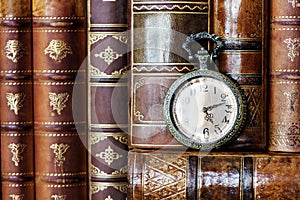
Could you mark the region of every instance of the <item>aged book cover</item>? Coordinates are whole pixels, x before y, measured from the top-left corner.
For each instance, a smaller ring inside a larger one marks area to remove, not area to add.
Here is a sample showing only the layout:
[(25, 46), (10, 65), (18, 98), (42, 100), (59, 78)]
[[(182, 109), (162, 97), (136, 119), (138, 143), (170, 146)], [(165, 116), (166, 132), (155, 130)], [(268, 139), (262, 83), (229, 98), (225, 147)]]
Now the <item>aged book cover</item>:
[(130, 110), (129, 123), (129, 148), (185, 148), (174, 139), (167, 129), (164, 121), (163, 110), (163, 106), (166, 93), (173, 82), (180, 76), (195, 69), (195, 63), (190, 62), (186, 51), (181, 46), (188, 35), (204, 31), (209, 32), (210, 16), (209, 17), (210, 2), (205, 0), (201, 1), (139, 1), (131, 0), (128, 8), (129, 12), (128, 20), (130, 32), (129, 57), (130, 72), (129, 79)]
[(266, 149), (266, 98), (267, 94), (266, 90), (267, 54), (266, 48), (267, 36), (267, 2), (263, 0), (214, 0), (212, 6), (213, 13), (212, 15), (211, 32), (223, 38), (225, 45), (221, 51), (219, 57), (219, 70), (233, 79), (239, 84), (242, 89), (247, 101), (248, 111), (248, 115), (246, 125), (242, 133), (227, 149), (242, 151), (247, 150), (262, 151)]
[(268, 139), (270, 151), (293, 152), (300, 152), (300, 134), (299, 130), (300, 106), (300, 92), (299, 66), (300, 62), (299, 49), (300, 39), (299, 35), (300, 31), (300, 27), (299, 12), (300, 6), (297, 1), (286, 1), (270, 0), (270, 35), (269, 58), (269, 97), (270, 101), (269, 112), (269, 137)]
[(88, 97), (88, 146), (89, 152), (88, 157), (89, 179), (89, 199), (93, 200), (104, 199), (112, 199), (125, 200), (127, 192), (127, 125), (128, 114), (127, 75), (127, 44), (128, 40), (127, 25), (127, 0), (115, 1), (106, 1), (88, 0), (88, 7)]
[(300, 182), (299, 169), (300, 159), (299, 155), (294, 154), (278, 154), (274, 155), (262, 154), (246, 154), (222, 153), (202, 154), (198, 152), (163, 151), (145, 151), (138, 150), (129, 152), (129, 183), (128, 200), (144, 200), (149, 199), (153, 200), (166, 199), (195, 200), (226, 199), (252, 199), (256, 200), (261, 199), (289, 199), (294, 200), (299, 199)]
[(26, 200), (30, 200), (34, 199), (34, 184), (33, 127), (32, 94), (32, 51), (31, 44), (32, 40), (31, 23), (31, 0), (17, 1), (13, 0), (11, 1), (0, 1), (0, 85), (0, 98), (1, 144), (1, 184), (2, 188), (1, 195), (1, 200), (21, 199)]
[(34, 98), (34, 128), (35, 150), (35, 181), (36, 185), (35, 196), (37, 200), (46, 199), (63, 199), (82, 200), (87, 199), (87, 176), (86, 143), (85, 145), (86, 129), (85, 83), (84, 76), (85, 78), (86, 38), (86, 2), (82, 0), (70, 0), (66, 1), (52, 0), (34, 0), (32, 5), (33, 21), (33, 58)]

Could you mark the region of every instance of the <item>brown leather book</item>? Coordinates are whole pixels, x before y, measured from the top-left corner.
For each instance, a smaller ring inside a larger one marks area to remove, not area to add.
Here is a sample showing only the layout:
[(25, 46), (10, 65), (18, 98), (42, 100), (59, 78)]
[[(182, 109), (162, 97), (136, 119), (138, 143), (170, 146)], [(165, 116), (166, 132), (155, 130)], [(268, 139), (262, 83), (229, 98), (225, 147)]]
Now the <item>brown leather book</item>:
[(148, 1), (139, 1), (131, 0), (129, 6), (129, 14), (128, 18), (131, 38), (130, 37), (129, 60), (130, 69), (129, 82), (130, 109), (129, 126), (129, 148), (186, 148), (175, 140), (167, 129), (164, 119), (163, 111), (163, 107), (165, 96), (171, 84), (180, 76), (195, 69), (195, 64), (188, 60), (187, 52), (181, 46), (188, 35), (204, 31), (209, 31), (210, 18), (209, 13), (209, 2), (205, 0), (201, 1)]
[(266, 49), (267, 45), (267, 6), (266, 1), (260, 0), (246, 0), (240, 1), (232, 0), (228, 1), (220, 0), (214, 0), (212, 4), (213, 15), (212, 15), (211, 32), (221, 37), (225, 41), (225, 45), (222, 49), (219, 56), (219, 71), (228, 75), (240, 85), (246, 98), (248, 109), (248, 113), (246, 125), (240, 136), (233, 143), (225, 148), (239, 151), (248, 150), (261, 151), (266, 149), (266, 127), (267, 123), (266, 116), (266, 103), (267, 89), (266, 85), (267, 67), (266, 63), (267, 59), (267, 53)]
[(226, 153), (202, 154), (198, 152), (163, 151), (129, 151), (129, 183), (128, 200), (161, 199), (201, 200), (218, 199), (252, 199), (256, 200), (261, 199), (289, 199), (294, 200), (299, 199), (300, 182), (299, 172), (300, 156), (295, 154), (278, 154), (274, 155), (264, 154), (242, 154)]
[(128, 114), (127, 75), (127, 44), (128, 40), (127, 25), (127, 0), (115, 1), (107, 1), (89, 0), (88, 3), (88, 89), (88, 146), (89, 152), (88, 157), (89, 179), (89, 199), (93, 200), (104, 199), (112, 199), (125, 200), (127, 192), (127, 124)]
[(32, 94), (32, 52), (31, 43), (32, 39), (31, 24), (31, 0), (21, 1), (12, 1), (1, 1), (0, 10), (0, 47), (1, 51), (0, 56), (0, 106), (1, 110), (0, 114), (1, 130), (1, 184), (2, 188), (1, 195), (1, 199), (6, 200), (17, 199), (30, 200), (34, 199), (34, 186), (33, 127)]
[(300, 99), (299, 85), (300, 81), (299, 76), (299, 65), (300, 61), (299, 50), (300, 39), (299, 34), (300, 23), (299, 18), (299, 12), (300, 6), (298, 1), (282, 1), (272, 0), (270, 3), (270, 21), (269, 70), (270, 81), (269, 82), (269, 97), (270, 101), (269, 108), (269, 135), (268, 139), (270, 151), (293, 152), (300, 152), (300, 138), (299, 129), (300, 105), (299, 97)]
[(86, 133), (86, 111), (85, 100), (86, 96), (85, 89), (85, 71), (86, 66), (85, 61), (86, 55), (86, 2), (82, 0), (58, 1), (38, 0), (34, 0), (32, 5), (33, 21), (33, 49), (34, 53), (33, 57), (34, 97), (34, 121), (35, 165), (36, 199), (67, 199), (82, 200), (87, 199), (87, 184)]

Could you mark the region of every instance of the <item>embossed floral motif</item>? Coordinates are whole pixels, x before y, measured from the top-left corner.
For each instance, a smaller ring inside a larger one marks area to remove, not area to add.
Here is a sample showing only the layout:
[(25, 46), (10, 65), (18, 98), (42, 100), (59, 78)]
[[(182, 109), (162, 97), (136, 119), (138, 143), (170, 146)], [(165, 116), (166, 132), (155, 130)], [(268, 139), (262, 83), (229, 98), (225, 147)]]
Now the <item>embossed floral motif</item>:
[(53, 110), (56, 110), (58, 115), (61, 115), (61, 111), (66, 107), (66, 102), (68, 101), (69, 95), (68, 93), (57, 93), (59, 94), (53, 93), (49, 93), (50, 105), (51, 106), (53, 107)]
[(12, 194), (8, 196), (13, 200), (23, 200), (24, 196), (23, 194), (20, 195)]
[(23, 107), (23, 103), (25, 99), (25, 93), (6, 93), (7, 105), (11, 108), (9, 109), (14, 111), (15, 115), (18, 115), (18, 111)]
[(290, 57), (290, 60), (293, 62), (296, 56), (299, 56), (299, 52), (297, 50), (300, 46), (300, 38), (296, 38), (292, 39), (293, 38), (288, 38), (283, 41), (283, 42), (287, 44), (287, 47), (289, 51), (288, 53), (288, 57)]
[(7, 58), (11, 60), (15, 63), (17, 63), (19, 59), (21, 59), (24, 55), (28, 55), (28, 52), (26, 46), (24, 44), (17, 40), (8, 40), (5, 47), (4, 48), (4, 53), (5, 53)]
[(66, 200), (67, 195), (59, 195), (55, 194), (50, 196), (52, 197), (51, 198), (55, 200)]
[(18, 166), (21, 160), (23, 160), (23, 156), (20, 155), (22, 154), (24, 150), (27, 146), (28, 145), (20, 143), (14, 144), (16, 143), (12, 143), (8, 145), (8, 148), (12, 149), (11, 150), (12, 155), (13, 153), (12, 160), (13, 161), (15, 166)]
[(55, 155), (54, 161), (55, 165), (60, 166), (62, 166), (65, 160), (65, 156), (62, 155), (68, 150), (70, 146), (69, 144), (65, 144), (63, 143), (59, 144), (55, 143), (56, 144), (52, 144), (51, 143), (50, 148), (53, 149), (53, 152)]
[(72, 50), (70, 46), (67, 46), (67, 45), (64, 41), (60, 40), (51, 40), (51, 41), (48, 46), (44, 51), (45, 55), (49, 54), (49, 57), (58, 62), (61, 62), (68, 54), (72, 54)]

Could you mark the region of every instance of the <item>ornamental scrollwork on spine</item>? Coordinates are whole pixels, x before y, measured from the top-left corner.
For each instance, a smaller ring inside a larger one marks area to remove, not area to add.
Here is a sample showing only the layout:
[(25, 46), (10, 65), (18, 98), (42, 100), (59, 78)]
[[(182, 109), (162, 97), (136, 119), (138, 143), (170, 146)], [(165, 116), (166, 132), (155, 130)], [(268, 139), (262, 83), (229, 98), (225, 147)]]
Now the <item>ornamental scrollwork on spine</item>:
[(63, 143), (59, 144), (55, 143), (56, 144), (51, 144), (50, 147), (52, 150), (53, 148), (53, 152), (55, 156), (54, 158), (54, 162), (55, 166), (60, 166), (58, 167), (62, 166), (65, 161), (65, 156), (63, 156), (70, 147), (70, 145), (69, 144), (65, 144)]
[(23, 103), (25, 99), (25, 93), (6, 93), (7, 105), (11, 108), (9, 109), (14, 111), (15, 115), (18, 115), (18, 111), (23, 107)]
[(25, 45), (21, 42), (17, 40), (8, 40), (5, 47), (4, 48), (4, 53), (5, 53), (7, 58), (11, 60), (13, 61), (11, 62), (17, 63), (19, 59), (21, 59), (24, 55), (28, 55), (28, 51)]
[(12, 194), (8, 196), (13, 200), (23, 200), (24, 196), (24, 194), (19, 195), (15, 194)]
[(20, 155), (22, 154), (24, 150), (27, 146), (28, 145), (20, 143), (14, 144), (16, 143), (12, 143), (8, 145), (8, 148), (11, 149), (11, 153), (13, 154), (12, 158), (12, 162), (13, 161), (15, 166), (19, 166), (19, 162), (20, 163), (22, 159), (23, 161), (23, 156)]
[(56, 110), (58, 115), (61, 115), (61, 111), (66, 107), (66, 102), (68, 101), (69, 95), (68, 93), (58, 93), (58, 94), (50, 92), (49, 95), (50, 103), (50, 107), (52, 106), (54, 112)]
[(289, 51), (288, 54), (288, 56), (292, 62), (294, 61), (295, 57), (299, 56), (299, 51), (296, 50), (300, 47), (300, 38), (288, 38), (283, 41), (283, 42), (287, 44), (287, 47)]
[(70, 46), (67, 45), (64, 41), (60, 40), (51, 40), (49, 44), (44, 50), (45, 55), (49, 54), (49, 57), (54, 60), (60, 63), (68, 54), (72, 54), (72, 50)]
[(51, 199), (58, 200), (66, 200), (67, 195), (61, 195), (53, 194), (55, 195), (51, 195)]

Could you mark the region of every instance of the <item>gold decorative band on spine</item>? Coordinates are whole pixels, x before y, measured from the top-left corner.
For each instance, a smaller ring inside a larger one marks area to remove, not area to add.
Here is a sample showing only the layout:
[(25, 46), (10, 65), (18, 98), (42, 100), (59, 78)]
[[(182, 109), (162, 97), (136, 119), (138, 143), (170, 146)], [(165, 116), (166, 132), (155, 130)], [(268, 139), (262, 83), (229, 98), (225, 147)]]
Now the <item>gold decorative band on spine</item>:
[(278, 72), (286, 72), (291, 73), (289, 72), (293, 73), (296, 72), (300, 72), (300, 70), (298, 69), (277, 69), (273, 71)]
[(34, 174), (34, 172), (30, 172), (16, 173), (10, 173), (2, 172), (1, 174), (4, 176), (33, 176)]
[(284, 16), (270, 16), (271, 19), (300, 19), (300, 16), (291, 15), (288, 15)]
[(0, 30), (1, 33), (30, 33), (33, 31), (30, 29), (26, 30), (28, 29), (24, 30)]
[(85, 187), (86, 185), (85, 183), (77, 184), (79, 183), (75, 183), (73, 184), (60, 184), (54, 185), (56, 184), (51, 184), (41, 185), (48, 188), (62, 188), (77, 187)]
[(84, 135), (86, 134), (72, 133), (45, 133), (35, 132), (35, 135), (38, 136), (54, 137), (78, 137), (78, 135)]
[(278, 84), (296, 84), (294, 85), (300, 84), (300, 81), (271, 81), (271, 83)]
[(48, 176), (53, 177), (68, 176), (80, 176), (88, 174), (85, 172), (67, 173), (40, 173), (36, 172), (36, 175), (39, 176)]
[(6, 187), (17, 187), (15, 188), (21, 187), (25, 187), (34, 186), (34, 184), (32, 183), (16, 184), (14, 184), (2, 182), (2, 185)]
[(271, 30), (282, 31), (299, 31), (300, 30), (300, 26), (299, 28), (297, 27), (290, 27), (276, 28), (271, 27)]
[(22, 21), (26, 20), (30, 20), (33, 18), (31, 17), (0, 17), (0, 20), (4, 20), (2, 21), (9, 20), (15, 20), (13, 21), (18, 20), (22, 20)]
[(70, 121), (68, 122), (41, 122), (35, 121), (34, 124), (39, 125), (72, 125), (79, 124), (83, 124), (87, 123), (85, 121), (77, 122)]
[(34, 73), (49, 73), (53, 74), (60, 73), (74, 73), (83, 72), (87, 71), (83, 69), (79, 70), (73, 69), (75, 70), (33, 70)]
[(38, 32), (53, 33), (75, 33), (80, 32), (84, 33), (87, 31), (84, 29), (73, 29), (75, 30), (71, 29), (67, 30), (55, 29), (33, 29), (33, 32)]
[(3, 122), (2, 120), (1, 125), (31, 125), (34, 123), (31, 121), (27, 121), (21, 122), (17, 121), (19, 122)]
[(0, 85), (16, 86), (25, 85), (32, 85), (32, 82), (2, 82)]
[(14, 74), (23, 73), (21, 74), (26, 73), (32, 73), (32, 70), (0, 70), (0, 74), (3, 74), (1, 73), (6, 74)]
[(79, 16), (77, 17), (78, 16), (73, 17), (75, 16), (70, 17), (72, 16), (65, 17), (61, 16), (54, 16), (52, 17), (33, 17), (34, 20), (84, 20), (87, 18), (84, 16)]
[(33, 133), (32, 132), (26, 133), (2, 133), (1, 131), (1, 136), (6, 137), (22, 137), (29, 136), (33, 136)]
[(34, 82), (34, 85), (68, 85), (81, 84), (85, 84), (85, 82)]

